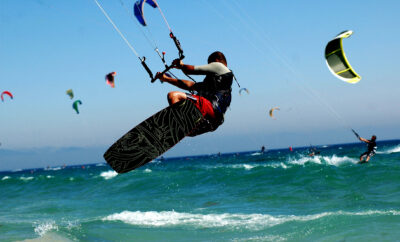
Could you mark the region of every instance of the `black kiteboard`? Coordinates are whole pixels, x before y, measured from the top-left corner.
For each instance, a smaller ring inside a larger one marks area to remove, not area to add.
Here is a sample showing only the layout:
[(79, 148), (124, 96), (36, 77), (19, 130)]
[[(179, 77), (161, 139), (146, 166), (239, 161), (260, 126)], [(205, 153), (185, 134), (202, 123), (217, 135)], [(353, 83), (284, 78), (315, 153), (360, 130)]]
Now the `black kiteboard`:
[(203, 116), (191, 101), (187, 100), (175, 104), (164, 109), (153, 115), (132, 129), (118, 140), (105, 152), (104, 157), (108, 164), (118, 173), (124, 173), (135, 169), (153, 160), (171, 148), (196, 128)]

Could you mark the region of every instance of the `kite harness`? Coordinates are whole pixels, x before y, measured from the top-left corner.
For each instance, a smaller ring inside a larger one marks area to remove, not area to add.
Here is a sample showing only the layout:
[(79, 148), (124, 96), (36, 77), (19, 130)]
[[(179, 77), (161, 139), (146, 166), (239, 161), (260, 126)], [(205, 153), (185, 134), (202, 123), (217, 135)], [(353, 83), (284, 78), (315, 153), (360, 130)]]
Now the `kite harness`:
[(205, 98), (210, 101), (213, 107), (215, 118), (210, 120), (205, 118), (197, 127), (189, 136), (194, 136), (208, 132), (216, 130), (224, 121), (224, 115), (231, 102), (231, 94), (232, 90), (231, 86), (235, 75), (231, 72), (220, 75), (214, 74), (208, 74), (202, 83), (198, 83), (199, 86), (196, 94)]

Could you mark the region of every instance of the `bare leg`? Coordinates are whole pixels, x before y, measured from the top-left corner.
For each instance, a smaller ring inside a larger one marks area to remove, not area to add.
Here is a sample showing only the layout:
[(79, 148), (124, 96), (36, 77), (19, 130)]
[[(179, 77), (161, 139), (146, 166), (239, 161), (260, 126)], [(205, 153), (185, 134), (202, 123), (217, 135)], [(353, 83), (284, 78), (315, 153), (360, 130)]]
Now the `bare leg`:
[(169, 104), (172, 105), (180, 101), (187, 99), (187, 97), (185, 93), (177, 91), (171, 91), (173, 92), (169, 92), (167, 97), (168, 99)]
[(371, 156), (367, 156), (366, 160), (365, 161), (365, 162), (369, 162), (369, 160)]
[[(368, 155), (368, 152), (363, 152), (365, 153), (361, 154), (360, 158), (360, 162), (362, 162), (364, 158), (364, 157)], [(368, 158), (368, 157), (367, 156), (367, 158)]]

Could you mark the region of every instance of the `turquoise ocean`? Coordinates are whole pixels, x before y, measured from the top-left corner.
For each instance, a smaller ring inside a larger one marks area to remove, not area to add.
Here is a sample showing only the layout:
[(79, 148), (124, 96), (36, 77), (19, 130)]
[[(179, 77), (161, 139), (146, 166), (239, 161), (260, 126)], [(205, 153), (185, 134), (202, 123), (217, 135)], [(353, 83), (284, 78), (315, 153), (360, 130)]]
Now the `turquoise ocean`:
[(313, 158), (306, 155), (308, 147), (296, 148), (291, 153), (288, 149), (268, 150), (262, 154), (258, 151), (156, 160), (130, 173), (118, 175), (105, 163), (81, 166), (54, 167), (45, 169), (0, 172), (0, 241), (19, 241), (23, 240), (44, 241), (400, 241), (400, 140), (378, 142), (378, 153), (366, 164), (357, 164), (359, 155), (367, 149), (362, 143), (321, 146), (317, 146), (321, 153)]

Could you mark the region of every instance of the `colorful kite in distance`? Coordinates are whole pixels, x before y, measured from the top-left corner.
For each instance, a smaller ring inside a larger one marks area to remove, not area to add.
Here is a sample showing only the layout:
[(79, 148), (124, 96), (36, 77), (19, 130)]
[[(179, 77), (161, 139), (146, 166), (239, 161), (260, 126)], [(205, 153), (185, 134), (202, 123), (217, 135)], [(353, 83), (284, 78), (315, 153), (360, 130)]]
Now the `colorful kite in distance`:
[(113, 89), (115, 86), (114, 77), (116, 76), (116, 72), (110, 72), (112, 73), (109, 73), (105, 76), (106, 82), (109, 86), (110, 85)]
[(66, 92), (66, 94), (71, 98), (69, 99), (73, 99), (74, 95), (73, 91), (71, 90), (73, 89), (68, 89)]
[(8, 95), (11, 99), (13, 99), (13, 95), (8, 91), (4, 91), (3, 93), (2, 91), (1, 98), (2, 102), (4, 102), (4, 95)]
[(78, 104), (81, 105), (82, 105), (82, 102), (80, 100), (76, 100), (73, 104), (72, 106), (73, 108), (77, 113), (78, 115), (79, 113)]
[(270, 108), (269, 114), (271, 118), (275, 119), (274, 115), (273, 114), (274, 111), (276, 110), (280, 110), (280, 108), (279, 107), (275, 107), (271, 109)]
[(248, 95), (249, 93), (249, 92), (247, 88), (241, 88), (239, 91), (239, 95), (241, 95), (242, 91), (245, 91)]

